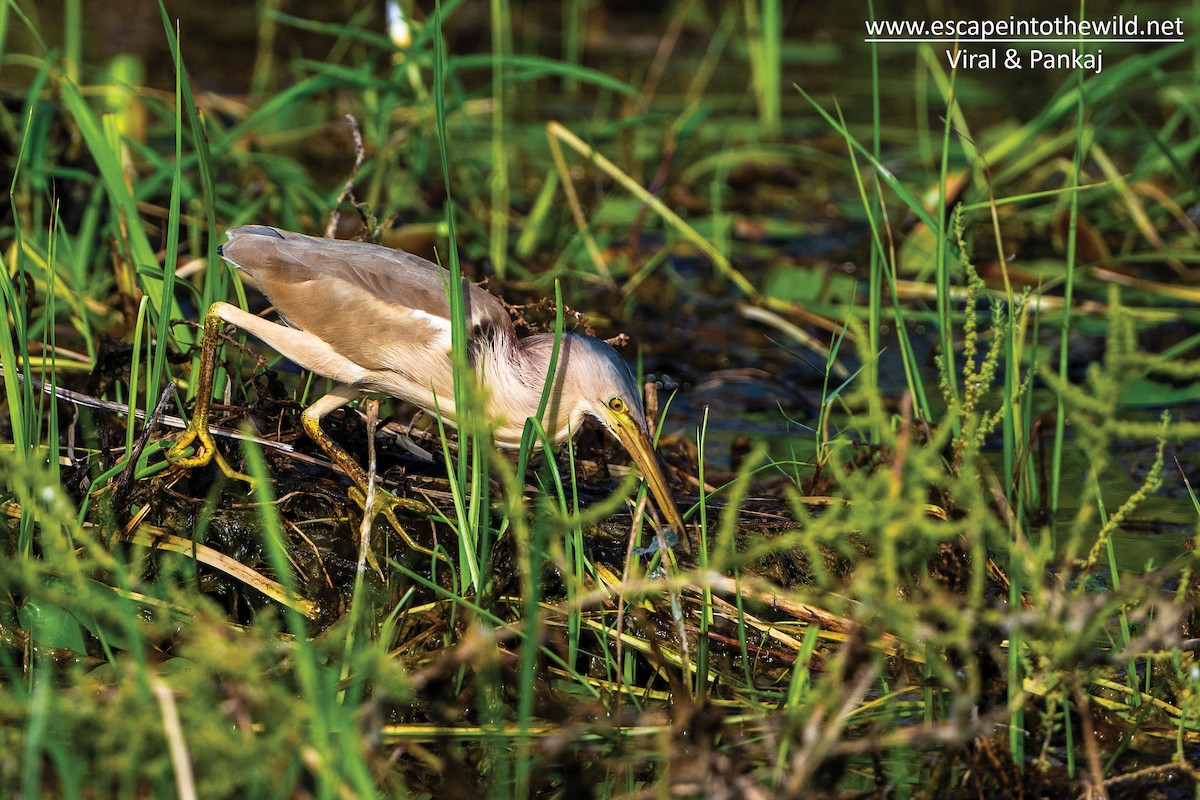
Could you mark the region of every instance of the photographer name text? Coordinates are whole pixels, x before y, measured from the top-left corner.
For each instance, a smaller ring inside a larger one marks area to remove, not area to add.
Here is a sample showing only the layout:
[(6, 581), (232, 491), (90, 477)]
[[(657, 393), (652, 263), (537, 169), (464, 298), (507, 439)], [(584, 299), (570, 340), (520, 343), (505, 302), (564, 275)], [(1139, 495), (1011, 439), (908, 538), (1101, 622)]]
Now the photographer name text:
[(1033, 49), (1023, 52), (1015, 48), (992, 48), (980, 49), (958, 48), (944, 50), (948, 65), (953, 69), (969, 69), (986, 70), (1002, 68), (1008, 70), (1061, 70), (1066, 69), (1081, 70), (1098, 74), (1103, 70), (1103, 49), (1091, 53), (1073, 49), (1068, 52), (1053, 52), (1037, 49)]

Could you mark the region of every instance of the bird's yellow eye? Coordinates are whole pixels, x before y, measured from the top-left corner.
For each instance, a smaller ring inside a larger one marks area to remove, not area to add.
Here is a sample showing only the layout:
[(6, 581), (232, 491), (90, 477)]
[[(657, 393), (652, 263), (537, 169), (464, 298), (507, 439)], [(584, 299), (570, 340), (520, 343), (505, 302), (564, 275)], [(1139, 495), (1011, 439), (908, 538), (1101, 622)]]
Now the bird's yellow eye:
[(628, 409), (624, 400), (620, 397), (615, 396), (608, 401), (608, 406), (610, 410), (616, 413), (625, 413)]

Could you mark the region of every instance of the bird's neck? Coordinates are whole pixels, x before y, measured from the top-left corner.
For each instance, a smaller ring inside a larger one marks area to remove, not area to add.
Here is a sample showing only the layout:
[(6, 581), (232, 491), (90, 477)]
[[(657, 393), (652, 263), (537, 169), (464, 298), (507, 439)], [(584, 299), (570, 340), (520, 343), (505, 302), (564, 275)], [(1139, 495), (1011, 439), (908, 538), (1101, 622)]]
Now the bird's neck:
[(567, 368), (576, 334), (562, 334), (556, 359), (554, 351), (555, 335), (540, 334), (521, 340), (505, 337), (497, 338), (477, 362), (481, 385), (486, 387), (488, 416), (496, 423), (493, 433), (497, 445), (514, 448), (519, 446), (526, 419), (537, 416), (550, 373), (551, 362), (555, 359), (555, 378), (549, 388), (545, 411), (541, 417), (543, 428), (555, 444), (561, 443), (581, 425), (584, 415), (582, 407), (565, 407), (563, 398), (572, 396), (572, 392), (563, 392), (569, 373)]

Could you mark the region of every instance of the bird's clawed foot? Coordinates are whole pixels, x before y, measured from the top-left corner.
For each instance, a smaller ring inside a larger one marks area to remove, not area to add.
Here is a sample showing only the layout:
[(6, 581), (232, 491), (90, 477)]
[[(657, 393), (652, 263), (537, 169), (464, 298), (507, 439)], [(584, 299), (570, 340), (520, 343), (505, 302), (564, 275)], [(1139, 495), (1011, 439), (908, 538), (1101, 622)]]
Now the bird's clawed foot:
[[(167, 460), (174, 465), (186, 469), (203, 466), (215, 459), (220, 469), (228, 478), (246, 482), (252, 492), (256, 483), (251, 477), (235, 470), (219, 452), (208, 426), (217, 345), (220, 329), (223, 323), (222, 313), (228, 304), (217, 302), (211, 305), (205, 317), (196, 396), (196, 405), (187, 428), (166, 454)], [(195, 452), (188, 456), (187, 449), (196, 443)]]
[[(166, 459), (175, 466), (186, 469), (204, 466), (215, 459), (218, 466), (224, 475), (233, 480), (237, 480), (247, 483), (252, 493), (256, 483), (253, 478), (234, 469), (217, 449), (214, 438), (208, 428), (207, 421), (193, 418), (188, 427), (166, 454)], [(188, 456), (187, 451), (194, 442), (197, 446), (194, 453)]]
[[(433, 513), (433, 509), (426, 503), (408, 498), (398, 497), (385, 490), (376, 488), (371, 511), (373, 516), (383, 514), (393, 529), (411, 549), (431, 556), (444, 562), (450, 563), (444, 551), (429, 548), (417, 543), (399, 521), (396, 513), (398, 509), (410, 513), (428, 515)], [(358, 486), (352, 486), (348, 491), (348, 496), (366, 513), (366, 495)]]

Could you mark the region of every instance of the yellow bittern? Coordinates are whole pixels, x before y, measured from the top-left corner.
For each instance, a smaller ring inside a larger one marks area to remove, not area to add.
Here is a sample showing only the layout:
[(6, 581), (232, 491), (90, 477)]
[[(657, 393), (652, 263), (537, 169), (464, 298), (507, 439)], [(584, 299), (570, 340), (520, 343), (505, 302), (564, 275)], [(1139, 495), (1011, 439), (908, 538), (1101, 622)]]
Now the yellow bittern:
[[(232, 228), (221, 251), (225, 260), (249, 274), (288, 324), (276, 324), (224, 302), (214, 303), (206, 315), (197, 403), (189, 427), (168, 453), (169, 460), (186, 468), (206, 464), (215, 457), (225, 475), (249, 481), (220, 457), (207, 424), (218, 335), (222, 320), (246, 330), (300, 366), (337, 382), (336, 388), (303, 411), (304, 430), (365, 493), (368, 474), (319, 427), (321, 418), (364, 394), (383, 393), (408, 401), (454, 425), (459, 415), (454, 403), (448, 271), (420, 257), (374, 244), (314, 237), (259, 225)], [(637, 464), (669, 526), (686, 542), (686, 529), (670, 492), (650, 438), (639, 388), (625, 361), (607, 344), (590, 336), (567, 333), (561, 336), (558, 360), (541, 425), (556, 445), (578, 430), (585, 416), (594, 417), (620, 440)], [(555, 335), (541, 334), (519, 339), (505, 307), (484, 289), (464, 279), (462, 286), (471, 362), (484, 393), (485, 412), (492, 422), (495, 442), (505, 448), (519, 448), (526, 419), (536, 417), (549, 372)], [(399, 531), (392, 508), (406, 503), (383, 492), (383, 511)], [(198, 450), (189, 456), (186, 449), (195, 442)]]

